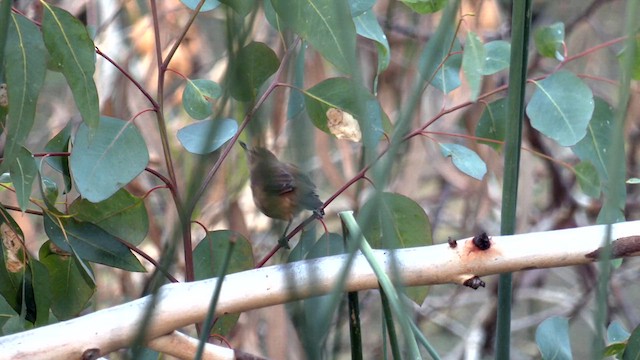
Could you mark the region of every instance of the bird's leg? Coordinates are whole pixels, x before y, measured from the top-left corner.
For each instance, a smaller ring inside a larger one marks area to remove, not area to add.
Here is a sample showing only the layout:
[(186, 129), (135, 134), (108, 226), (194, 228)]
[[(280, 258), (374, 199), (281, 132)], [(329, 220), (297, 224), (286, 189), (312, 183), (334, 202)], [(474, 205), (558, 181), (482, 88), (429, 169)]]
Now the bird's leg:
[(293, 218), (291, 218), (288, 222), (283, 234), (279, 240), (278, 243), (280, 246), (286, 249), (290, 249), (290, 247), (286, 238), (287, 232), (292, 223)]

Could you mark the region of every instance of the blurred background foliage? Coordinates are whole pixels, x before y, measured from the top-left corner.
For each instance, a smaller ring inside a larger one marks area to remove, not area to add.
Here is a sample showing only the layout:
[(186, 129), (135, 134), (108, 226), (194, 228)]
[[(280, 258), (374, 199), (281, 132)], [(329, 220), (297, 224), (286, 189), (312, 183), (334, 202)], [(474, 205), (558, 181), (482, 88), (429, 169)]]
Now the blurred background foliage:
[[(489, 99), (468, 105), (438, 118), (429, 128), (429, 136), (415, 137), (403, 145), (387, 190), (410, 197), (423, 208), (429, 219), (434, 244), (483, 232), (499, 234), (501, 174), (501, 153), (472, 139), (487, 103), (504, 96), (503, 92)], [(199, 156), (183, 151), (176, 137), (177, 131), (193, 121), (182, 105), (186, 79), (209, 79), (225, 85), (225, 72), (236, 64), (240, 43), (263, 42), (281, 59), (284, 52), (282, 35), (269, 24), (261, 6), (254, 7), (250, 1), (247, 13), (224, 6), (200, 14), (171, 61), (164, 86), (164, 109), (179, 183), (183, 185), (195, 176), (205, 176), (202, 163), (213, 164), (220, 152)], [(518, 232), (541, 231), (594, 224), (601, 206), (601, 199), (586, 196), (564, 164), (576, 165), (579, 161), (571, 151), (536, 132), (526, 122), (525, 127), (518, 210)], [(361, 145), (337, 139), (315, 128), (304, 111), (286, 106), (297, 91), (282, 87), (271, 94), (249, 125), (248, 136), (311, 174), (324, 201), (338, 190), (362, 168), (358, 154)], [(536, 325), (551, 315), (569, 316), (574, 357), (586, 359), (591, 348), (593, 294), (597, 279), (595, 264), (577, 267), (519, 272), (514, 277), (513, 359), (531, 359), (540, 357), (534, 340)], [(385, 114), (393, 122), (411, 89), (422, 49), (434, 33), (442, 12), (420, 16), (400, 1), (380, 0), (372, 8), (391, 48), (388, 67), (377, 76), (379, 57), (376, 43), (359, 36), (357, 43), (358, 67), (365, 86), (373, 88)], [(433, 286), (422, 306), (415, 306), (413, 316), (431, 342), (445, 358), (482, 358), (492, 353), (496, 307), (496, 279), (488, 277), (486, 289), (476, 291), (456, 285)], [(154, 32), (148, 4), (144, 1), (62, 1), (54, 3), (85, 22), (97, 47), (130, 73), (152, 95), (158, 90)], [(272, 248), (281, 230), (272, 230), (272, 221), (257, 211), (251, 199), (245, 155), (239, 147), (232, 150), (192, 217), (209, 230), (230, 229), (250, 239), (256, 262)], [(574, 55), (623, 35), (624, 0), (564, 1), (534, 0), (533, 30), (560, 22), (564, 23), (566, 54)], [(227, 339), (235, 348), (276, 359), (300, 358), (302, 349), (284, 306), (245, 312)], [(38, 104), (36, 123), (27, 144), (36, 153), (69, 122), (81, 123), (72, 95), (61, 73), (49, 71)], [(150, 105), (137, 88), (102, 57), (97, 56), (96, 77), (102, 115), (128, 120)], [(471, 31), (484, 42), (509, 39), (510, 1), (462, 1), (457, 38), (463, 41)], [(616, 105), (620, 44), (587, 54), (563, 67), (580, 75), (596, 96)], [(640, 322), (638, 271), (640, 262), (631, 258), (612, 274), (609, 321), (617, 320), (630, 330)], [(150, 227), (141, 249), (157, 259), (176, 233), (177, 214), (168, 194), (154, 190), (145, 199)], [(146, 276), (96, 265), (98, 289), (91, 306), (97, 310), (141, 296)], [(423, 94), (411, 128), (416, 128), (444, 110), (467, 101), (472, 95), (464, 75), (461, 87), (446, 94), (430, 86)], [(364, 348), (367, 358), (379, 358), (383, 348), (379, 295), (373, 290), (361, 294)], [(455, 141), (477, 152), (489, 167), (481, 182), (461, 173), (441, 154), (437, 143)], [(632, 85), (625, 132), (627, 173), (630, 178), (639, 174), (640, 94), (637, 80)], [(192, 13), (179, 0), (158, 1), (161, 43), (167, 51)], [(340, 73), (310, 47), (297, 66), (304, 66), (304, 83), (294, 85), (306, 89)], [(336, 212), (361, 208), (367, 199), (367, 191), (356, 191), (362, 184), (351, 186), (326, 209), (326, 223), (331, 232), (340, 232)], [(147, 112), (134, 119), (149, 149), (151, 168), (162, 168), (164, 160), (153, 113)], [(23, 232), (28, 250), (35, 255), (45, 239), (41, 216), (14, 215)], [(552, 73), (559, 61), (530, 51), (529, 78)], [(220, 99), (218, 112), (242, 120), (247, 104)], [(327, 346), (348, 357), (347, 329), (330, 334)], [(132, 193), (140, 197), (156, 184), (150, 174), (144, 174), (126, 187)], [(628, 186), (625, 217), (639, 218), (638, 186)], [(507, 83), (507, 70), (483, 78), (480, 95)], [(14, 6), (33, 18), (39, 13), (39, 2), (16, 1)], [(0, 195), (4, 204), (16, 204), (14, 195), (5, 191)], [(193, 225), (193, 239), (205, 238), (202, 227)], [(336, 327), (346, 327), (346, 316), (336, 317)], [(272, 263), (286, 260), (287, 253), (280, 252)], [(175, 269), (183, 272), (182, 256)]]

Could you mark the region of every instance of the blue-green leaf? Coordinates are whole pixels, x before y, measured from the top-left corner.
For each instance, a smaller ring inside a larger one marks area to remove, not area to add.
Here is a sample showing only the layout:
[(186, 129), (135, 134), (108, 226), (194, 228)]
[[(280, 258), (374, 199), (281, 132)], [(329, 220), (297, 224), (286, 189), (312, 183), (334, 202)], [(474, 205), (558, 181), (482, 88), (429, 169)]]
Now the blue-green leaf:
[(582, 161), (573, 168), (576, 173), (576, 177), (581, 188), (584, 193), (589, 196), (595, 198), (599, 198), (601, 191), (600, 179), (598, 175), (597, 171), (593, 164), (589, 161)]
[(491, 75), (509, 67), (510, 53), (510, 43), (500, 40), (494, 41), (484, 44), (485, 54), (486, 54), (484, 67), (482, 70), (482, 75)]
[(7, 85), (8, 107), (8, 118), (5, 131), (7, 135), (1, 168), (6, 169), (11, 165), (20, 152), (34, 123), (37, 99), (45, 77), (46, 69), (46, 52), (41, 34), (36, 25), (22, 16), (15, 14), (11, 14), (11, 19), (9, 23), (6, 47), (4, 51), (6, 57), (4, 66)]
[(502, 143), (505, 139), (506, 127), (506, 98), (500, 98), (486, 106), (481, 116), (475, 131), (475, 137), (484, 138), (499, 141), (500, 143), (479, 140), (479, 143), (488, 145), (498, 151), (502, 148)]
[[(220, 2), (216, 0), (205, 0), (203, 5), (200, 10), (200, 12), (205, 12), (210, 11), (216, 8), (220, 5)], [(201, 0), (180, 0), (185, 6), (192, 10), (195, 10), (200, 1)]]
[(236, 99), (242, 101), (250, 101), (255, 99), (262, 84), (272, 75), (276, 72), (279, 66), (280, 62), (275, 52), (264, 43), (256, 42), (251, 42), (240, 50), (231, 65), (230, 72), (231, 80), (228, 82), (231, 95)]
[(98, 202), (108, 198), (121, 188), (126, 185), (145, 169), (148, 163), (149, 159), (146, 143), (133, 123), (110, 117), (101, 117), (98, 130), (92, 138), (89, 128), (83, 123), (79, 126), (70, 159), (70, 165), (75, 182), (82, 197), (92, 202)]
[(44, 217), (44, 228), (47, 235), (56, 246), (67, 253), (75, 253), (82, 259), (89, 261), (123, 269), (128, 271), (145, 272), (144, 268), (137, 258), (132, 254), (130, 249), (116, 238), (95, 225), (87, 222), (81, 222), (74, 219), (62, 216), (57, 217), (51, 213), (47, 213)]
[(376, 15), (372, 10), (361, 12), (361, 15), (354, 17), (354, 21), (357, 34), (364, 37), (375, 41), (378, 51), (378, 61), (377, 72), (380, 73), (388, 67), (390, 60), (390, 47), (387, 38), (378, 22)]
[(202, 121), (188, 125), (179, 130), (177, 134), (178, 139), (184, 148), (188, 151), (195, 154), (205, 154), (210, 153), (216, 150), (234, 136), (238, 129), (237, 122), (233, 119), (211, 120)]
[(536, 330), (536, 342), (544, 360), (571, 360), (572, 357), (569, 334), (569, 328), (568, 319), (563, 317), (552, 317), (543, 321)]
[(546, 136), (553, 139), (563, 146), (573, 146), (585, 136), (589, 122), (592, 116), (594, 108), (594, 103), (592, 91), (583, 81), (570, 72), (561, 70), (545, 79), (535, 83), (537, 88), (526, 108), (526, 112), (531, 121), (531, 125)]
[(348, 3), (344, 0), (309, 0), (305, 1), (271, 0), (273, 7), (286, 26), (306, 40), (326, 59), (334, 65), (341, 71), (347, 74), (353, 74), (355, 63), (355, 54), (356, 34)]
[[(71, 136), (72, 122), (70, 122), (45, 145), (45, 150), (49, 153), (60, 153), (69, 151), (69, 144)], [(65, 184), (65, 193), (67, 193), (71, 190), (72, 184), (69, 166), (69, 156), (47, 156), (45, 159), (46, 163), (50, 165), (54, 169), (62, 174)]]
[(219, 98), (222, 92), (221, 87), (213, 81), (205, 79), (201, 79), (191, 80), (187, 79), (187, 83), (182, 96), (182, 101), (185, 111), (193, 118), (199, 120), (203, 119), (213, 114), (212, 103), (213, 99)]
[(13, 185), (15, 190), (18, 203), (23, 213), (27, 208), (32, 189), (32, 185), (38, 172), (38, 169), (35, 160), (30, 152), (26, 148), (21, 147), (14, 161), (10, 166), (10, 172)]
[(470, 88), (470, 97), (471, 101), (475, 101), (480, 93), (482, 82), (482, 77), (484, 70), (486, 60), (485, 49), (482, 42), (475, 33), (470, 31), (468, 32), (463, 54), (462, 63), (462, 68)]
[(401, 0), (403, 3), (414, 11), (420, 14), (427, 14), (434, 13), (444, 8), (447, 4), (447, 0)]
[(482, 180), (483, 176), (485, 175), (487, 170), (486, 165), (482, 159), (473, 151), (461, 145), (445, 143), (441, 143), (440, 146), (442, 155), (446, 157), (451, 157), (454, 166), (464, 173), (478, 180)]
[(69, 13), (61, 9), (52, 6), (46, 2), (41, 2), (43, 10), (42, 30), (45, 44), (53, 61), (60, 68), (70, 87), (79, 111), (84, 121), (94, 133), (99, 125), (99, 104), (97, 90), (93, 78), (95, 67), (95, 46), (83, 24)]

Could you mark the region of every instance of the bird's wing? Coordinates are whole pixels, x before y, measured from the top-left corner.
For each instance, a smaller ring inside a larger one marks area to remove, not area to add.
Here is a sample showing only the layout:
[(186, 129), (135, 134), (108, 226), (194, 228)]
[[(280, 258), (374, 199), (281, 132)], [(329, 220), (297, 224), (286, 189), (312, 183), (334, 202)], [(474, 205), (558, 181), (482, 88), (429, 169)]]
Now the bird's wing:
[(293, 176), (286, 168), (282, 167), (277, 167), (275, 172), (271, 171), (271, 175), (264, 179), (264, 189), (268, 192), (274, 194), (284, 194), (295, 190), (295, 180)]

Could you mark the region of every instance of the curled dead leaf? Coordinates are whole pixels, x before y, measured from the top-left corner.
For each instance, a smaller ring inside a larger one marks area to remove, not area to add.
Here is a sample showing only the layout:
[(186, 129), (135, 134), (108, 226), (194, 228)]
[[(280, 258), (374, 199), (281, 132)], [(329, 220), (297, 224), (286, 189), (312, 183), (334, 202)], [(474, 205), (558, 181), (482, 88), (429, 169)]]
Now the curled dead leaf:
[(349, 140), (355, 142), (360, 142), (362, 135), (358, 122), (352, 115), (337, 108), (330, 108), (326, 113), (328, 121), (327, 124), (330, 131), (336, 138)]
[(0, 85), (0, 106), (5, 107), (9, 106), (8, 105), (7, 85), (3, 83), (1, 84)]
[[(5, 266), (7, 270), (12, 273), (16, 273), (22, 271), (26, 263), (23, 250), (24, 246), (23, 242), (19, 235), (9, 226), (5, 223), (0, 224), (0, 233), (2, 237), (2, 244), (6, 251), (4, 251), (5, 257)], [(20, 259), (24, 257), (24, 261)]]

